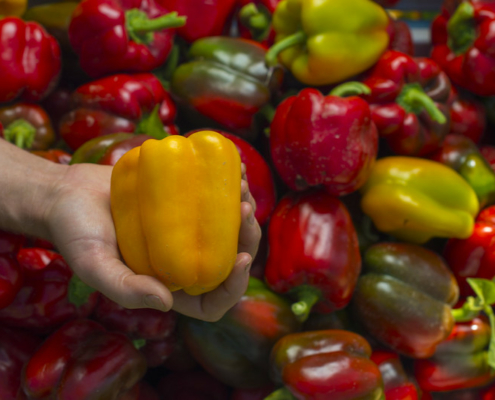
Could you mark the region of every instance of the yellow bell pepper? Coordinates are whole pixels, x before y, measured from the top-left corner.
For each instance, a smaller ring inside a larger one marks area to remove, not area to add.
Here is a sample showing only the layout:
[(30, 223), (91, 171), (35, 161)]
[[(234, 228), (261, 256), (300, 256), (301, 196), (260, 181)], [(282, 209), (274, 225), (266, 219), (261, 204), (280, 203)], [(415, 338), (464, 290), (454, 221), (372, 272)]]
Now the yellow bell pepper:
[(27, 0), (0, 0), (0, 16), (14, 16), (21, 17), (26, 10), (27, 6)]
[(474, 220), (479, 210), (479, 204), (476, 194), (469, 184), (456, 172), (450, 168), (438, 162), (412, 157), (393, 156), (382, 158), (376, 161), (369, 178), (361, 190), (362, 195), (361, 204), (362, 211), (371, 218), (378, 230), (388, 233), (400, 239), (416, 243), (423, 243), (434, 237), (457, 238), (463, 239), (469, 237), (473, 230)]
[(241, 160), (235, 145), (221, 134), (210, 131), (199, 131), (187, 138), (179, 135), (172, 135), (160, 140), (151, 139), (126, 153), (114, 166), (111, 183), (111, 207), (119, 248), (126, 263), (135, 273), (150, 275), (159, 279), (172, 291), (183, 289), (187, 294), (196, 295), (213, 290), (226, 279), (235, 264), (241, 218), (240, 210), (241, 194)]

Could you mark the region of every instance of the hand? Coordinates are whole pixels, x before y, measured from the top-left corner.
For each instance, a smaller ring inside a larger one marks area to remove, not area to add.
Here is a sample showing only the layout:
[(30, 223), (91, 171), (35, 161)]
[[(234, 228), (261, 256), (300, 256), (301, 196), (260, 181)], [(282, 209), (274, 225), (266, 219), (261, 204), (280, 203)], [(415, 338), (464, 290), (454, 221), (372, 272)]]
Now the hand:
[(245, 175), (245, 168), (243, 164), (243, 179), (241, 183), (241, 224), (237, 260), (229, 277), (216, 290), (197, 296), (191, 296), (181, 291), (172, 293), (156, 278), (144, 275), (137, 275), (122, 262), (118, 249), (109, 201), (110, 189), (111, 167), (86, 164), (79, 164), (68, 167), (64, 175), (56, 185), (55, 195), (48, 208), (44, 219), (48, 225), (49, 237), (81, 280), (126, 308), (153, 308), (165, 311), (173, 309), (183, 314), (207, 321), (216, 321), (241, 298), (247, 288), (250, 265), (257, 252), (262, 232), (254, 216), (256, 204), (249, 191)]

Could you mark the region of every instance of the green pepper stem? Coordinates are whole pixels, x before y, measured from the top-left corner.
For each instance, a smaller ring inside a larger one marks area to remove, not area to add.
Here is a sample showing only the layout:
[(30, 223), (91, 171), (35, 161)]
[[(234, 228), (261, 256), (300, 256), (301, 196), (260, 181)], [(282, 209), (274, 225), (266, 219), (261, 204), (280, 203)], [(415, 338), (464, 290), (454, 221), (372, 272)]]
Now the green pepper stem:
[(363, 94), (367, 95), (371, 94), (371, 89), (366, 85), (360, 82), (354, 81), (350, 81), (352, 82), (347, 82), (337, 86), (334, 88), (332, 90), (329, 94), (333, 96), (344, 97), (353, 96)]
[(264, 12), (258, 8), (255, 3), (248, 3), (240, 9), (239, 14), (239, 19), (242, 25), (246, 27), (250, 31), (253, 38), (258, 41), (265, 39), (268, 35), (270, 29), (271, 23), (271, 19), (268, 12)]
[(69, 282), (68, 293), (68, 298), (69, 302), (77, 307), (79, 307), (87, 303), (90, 295), (96, 290), (86, 284), (82, 281), (80, 279), (77, 275), (73, 274), (73, 275)]
[(178, 12), (172, 12), (153, 19), (148, 18), (146, 13), (137, 9), (133, 9), (126, 11), (126, 28), (129, 35), (134, 42), (148, 44), (153, 40), (152, 33), (158, 31), (170, 28), (177, 28), (185, 25), (186, 21), (186, 17), (182, 16), (178, 16)]
[(447, 24), (447, 31), (449, 36), (448, 43), (449, 48), (457, 55), (465, 53), (472, 45), (476, 36), (476, 32), (474, 18), (474, 6), (468, 1), (463, 1), (457, 8), (450, 18)]
[(134, 339), (132, 342), (135, 348), (138, 350), (146, 345), (146, 339)]
[(30, 148), (34, 141), (36, 134), (36, 128), (32, 124), (27, 121), (23, 119), (18, 119), (13, 122), (7, 126), (4, 130), (4, 136), (7, 141), (14, 144), (18, 147), (23, 149)]
[(163, 123), (160, 118), (159, 113), (160, 106), (161, 105), (157, 104), (149, 115), (143, 118), (139, 123), (134, 133), (139, 134), (146, 134), (158, 140), (160, 140), (170, 135), (165, 131)]
[(433, 100), (427, 95), (419, 84), (409, 84), (404, 86), (396, 101), (401, 106), (408, 112), (412, 112), (417, 114), (423, 110), (426, 110), (431, 119), (441, 124), (445, 124), (447, 120), (445, 116), (438, 108)]
[(453, 318), (455, 322), (466, 322), (470, 321), (475, 318), (480, 314), (480, 311), (472, 310), (468, 310), (461, 308), (457, 308), (459, 309), (452, 309), (451, 311)]
[(277, 64), (278, 60), (278, 56), (282, 51), (287, 49), (296, 45), (304, 44), (307, 40), (307, 36), (304, 31), (300, 30), (293, 34), (288, 36), (274, 44), (267, 52), (265, 56), (265, 60), (268, 66), (273, 66)]
[(298, 300), (297, 302), (292, 304), (291, 308), (293, 313), (300, 322), (304, 322), (308, 318), (312, 308), (321, 298), (321, 292), (317, 289), (309, 285), (302, 285), (297, 287), (291, 291), (291, 295), (294, 295)]
[(277, 390), (273, 392), (264, 399), (265, 400), (296, 400), (296, 397), (292, 394), (288, 388), (284, 387), (282, 388)]

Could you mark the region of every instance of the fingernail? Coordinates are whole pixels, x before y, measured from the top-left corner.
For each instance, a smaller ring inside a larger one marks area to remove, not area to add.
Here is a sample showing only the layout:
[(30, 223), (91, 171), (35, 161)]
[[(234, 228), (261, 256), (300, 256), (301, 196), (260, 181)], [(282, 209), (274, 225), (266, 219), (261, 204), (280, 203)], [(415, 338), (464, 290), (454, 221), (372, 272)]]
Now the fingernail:
[(147, 307), (159, 310), (164, 312), (169, 311), (165, 306), (161, 299), (158, 296), (149, 294), (145, 296), (144, 302)]
[(252, 263), (251, 261), (247, 263), (245, 267), (245, 272), (248, 273), (250, 272), (250, 268), (251, 268)]
[(252, 225), (254, 225), (255, 221), (255, 219), (254, 212), (251, 211), (248, 216), (248, 222)]

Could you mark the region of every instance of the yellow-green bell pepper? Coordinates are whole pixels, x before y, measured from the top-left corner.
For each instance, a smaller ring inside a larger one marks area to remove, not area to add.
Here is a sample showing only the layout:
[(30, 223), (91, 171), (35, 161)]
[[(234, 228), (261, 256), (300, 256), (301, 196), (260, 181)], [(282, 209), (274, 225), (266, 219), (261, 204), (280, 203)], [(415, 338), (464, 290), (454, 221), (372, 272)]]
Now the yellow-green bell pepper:
[(366, 183), (362, 188), (361, 208), (372, 220), (378, 230), (388, 233), (400, 239), (416, 243), (423, 243), (434, 237), (457, 238), (463, 239), (469, 237), (473, 231), (474, 219), (480, 209), (476, 194), (469, 184), (456, 172), (440, 163), (424, 159), (412, 157), (393, 156), (377, 160)]
[(282, 0), (274, 11), (272, 24), (276, 33), (275, 44), (267, 53), (266, 58), (268, 64), (275, 64), (278, 55), (280, 62), (290, 69), (296, 78), (304, 84), (313, 85), (325, 85), (340, 82), (364, 71), (374, 65), (388, 46), (389, 38), (387, 31), (389, 18), (385, 10), (378, 4), (370, 0)]

